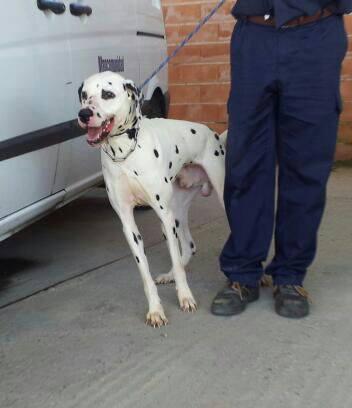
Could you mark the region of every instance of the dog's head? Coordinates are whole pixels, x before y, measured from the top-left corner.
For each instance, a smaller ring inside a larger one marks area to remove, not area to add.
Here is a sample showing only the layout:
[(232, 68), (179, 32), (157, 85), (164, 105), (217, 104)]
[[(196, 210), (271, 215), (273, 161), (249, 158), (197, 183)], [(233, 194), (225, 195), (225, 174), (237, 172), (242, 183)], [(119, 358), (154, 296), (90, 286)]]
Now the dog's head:
[(79, 124), (82, 128), (87, 129), (87, 140), (90, 145), (95, 146), (99, 146), (106, 138), (120, 135), (131, 129), (138, 127), (138, 123), (141, 118), (141, 94), (132, 81), (126, 80), (118, 74), (107, 71), (92, 76), (84, 81), (78, 91), (81, 107), (78, 116), (78, 120)]

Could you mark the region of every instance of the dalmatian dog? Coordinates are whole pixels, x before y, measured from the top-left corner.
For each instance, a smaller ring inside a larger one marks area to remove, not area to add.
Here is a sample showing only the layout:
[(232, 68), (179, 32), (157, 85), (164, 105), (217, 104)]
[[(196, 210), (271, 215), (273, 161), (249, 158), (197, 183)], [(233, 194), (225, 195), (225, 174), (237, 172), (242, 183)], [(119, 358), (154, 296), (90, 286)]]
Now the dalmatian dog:
[[(85, 80), (79, 90), (81, 106), (78, 116), (79, 125), (87, 130), (87, 140), (90, 146), (100, 147), (103, 173), (110, 203), (120, 218), (123, 225), (123, 230), (140, 272), (149, 306), (146, 323), (156, 328), (168, 323), (158, 294), (156, 284), (175, 282), (180, 307), (184, 311), (196, 311), (197, 305), (187, 282), (185, 268), (196, 250), (188, 225), (188, 211), (193, 198), (199, 193), (208, 197), (214, 188), (223, 206), (224, 164), (226, 133), (220, 136), (204, 125), (179, 120), (161, 119), (148, 119), (141, 114), (141, 93), (132, 82), (113, 72), (103, 72), (92, 76)], [(147, 205), (152, 207), (161, 221), (164, 234), (166, 238), (172, 261), (172, 270), (160, 276), (154, 282), (150, 272), (142, 238), (134, 218), (134, 206)]]

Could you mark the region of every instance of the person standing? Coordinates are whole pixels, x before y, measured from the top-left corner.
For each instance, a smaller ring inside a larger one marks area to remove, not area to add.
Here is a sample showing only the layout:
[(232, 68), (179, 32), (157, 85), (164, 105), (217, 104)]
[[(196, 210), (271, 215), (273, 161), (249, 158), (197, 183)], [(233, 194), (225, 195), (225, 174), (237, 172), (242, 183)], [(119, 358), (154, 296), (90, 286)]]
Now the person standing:
[[(218, 293), (213, 301), (211, 309), (214, 315), (235, 315), (245, 310), (247, 304), (259, 298), (260, 281), (264, 271), (263, 264), (267, 257), (275, 222), (275, 256), (264, 272), (273, 277), (275, 309), (280, 316), (295, 318), (307, 316), (309, 312), (308, 294), (302, 285), (308, 268), (316, 254), (318, 230), (324, 209), (327, 183), (333, 162), (339, 118), (342, 108), (339, 85), (342, 62), (347, 50), (348, 43), (342, 14), (352, 12), (352, 0), (238, 0), (231, 12), (237, 20), (231, 40), (231, 89), (228, 102), (229, 124), (226, 159), (226, 170), (224, 200), (231, 233), (220, 256), (220, 265), (230, 284)], [(276, 166), (278, 170), (278, 189), (276, 219), (275, 214), (275, 192)]]

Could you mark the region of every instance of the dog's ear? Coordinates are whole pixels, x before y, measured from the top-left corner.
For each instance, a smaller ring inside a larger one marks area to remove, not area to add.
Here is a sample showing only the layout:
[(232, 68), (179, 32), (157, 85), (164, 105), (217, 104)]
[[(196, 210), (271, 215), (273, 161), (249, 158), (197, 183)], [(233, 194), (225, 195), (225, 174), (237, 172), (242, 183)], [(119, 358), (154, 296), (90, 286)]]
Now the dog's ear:
[(123, 85), (124, 90), (128, 93), (128, 96), (133, 99), (138, 99), (139, 97), (139, 91), (132, 80), (124, 80)]
[(83, 81), (81, 85), (78, 89), (78, 93), (80, 104), (82, 101), (82, 90), (84, 85)]

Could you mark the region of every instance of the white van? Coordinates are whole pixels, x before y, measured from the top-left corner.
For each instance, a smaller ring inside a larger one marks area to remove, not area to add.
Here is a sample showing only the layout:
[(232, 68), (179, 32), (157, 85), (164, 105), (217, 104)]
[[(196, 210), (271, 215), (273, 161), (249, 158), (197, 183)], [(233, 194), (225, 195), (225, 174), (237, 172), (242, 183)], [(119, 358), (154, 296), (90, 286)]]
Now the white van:
[[(90, 148), (76, 122), (79, 105), (77, 91), (83, 80), (92, 74), (105, 70), (120, 72), (124, 77), (134, 80), (137, 85), (143, 82), (167, 55), (167, 48), (160, 0), (12, 0), (7, 2), (0, 15), (0, 218), (0, 240), (4, 239), (40, 217), (70, 201), (102, 181), (102, 177), (99, 150)], [(143, 90), (146, 102), (143, 109), (149, 117), (166, 116), (168, 108), (167, 70), (163, 69)]]

